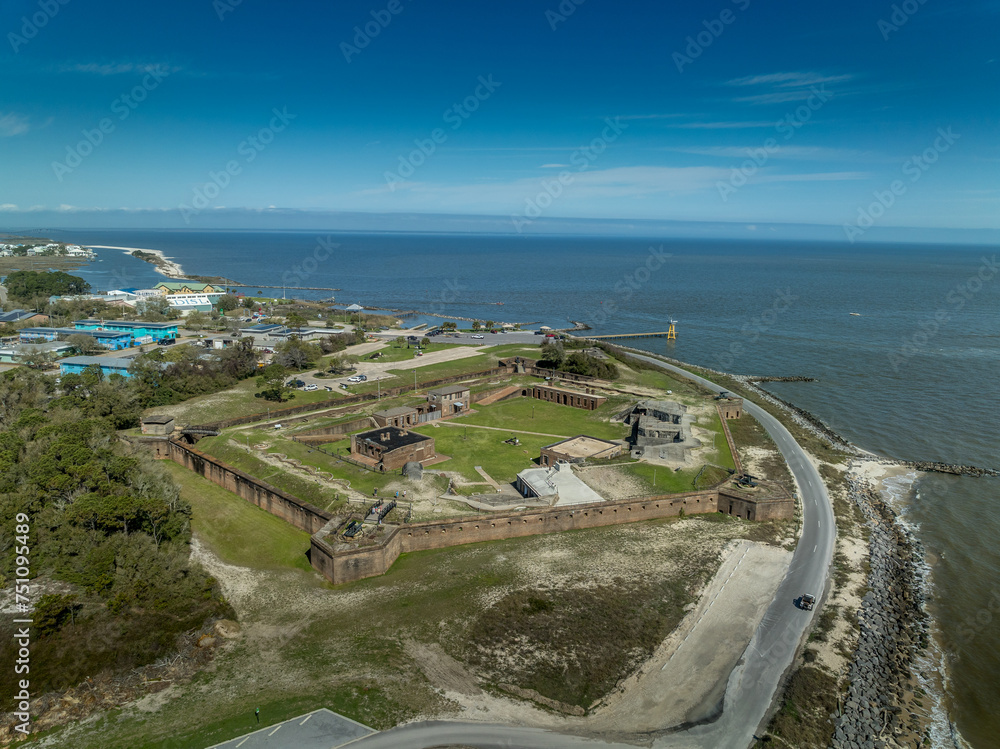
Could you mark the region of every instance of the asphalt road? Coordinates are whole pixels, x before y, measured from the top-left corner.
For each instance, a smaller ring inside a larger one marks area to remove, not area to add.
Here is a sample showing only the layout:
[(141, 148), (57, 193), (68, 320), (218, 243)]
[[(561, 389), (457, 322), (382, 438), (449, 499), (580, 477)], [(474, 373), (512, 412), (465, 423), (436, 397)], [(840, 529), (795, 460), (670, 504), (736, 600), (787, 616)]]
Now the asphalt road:
[[(795, 602), (805, 591), (820, 597), (825, 589), (836, 537), (832, 505), (818, 472), (783, 424), (753, 403), (745, 402), (744, 410), (757, 418), (778, 446), (797, 481), (802, 502), (802, 532), (787, 573), (743, 657), (730, 676), (720, 716), (690, 728), (656, 737), (652, 746), (667, 749), (746, 749), (760, 729), (780, 683), (819, 606), (810, 613), (799, 609)], [(634, 744), (608, 742), (539, 729), (477, 723), (430, 721), (404, 725), (391, 730), (368, 735), (351, 742), (352, 749), (425, 749), (449, 745), (471, 746), (480, 749), (623, 749)], [(658, 360), (633, 353), (637, 357), (691, 379), (712, 390), (721, 390), (716, 384)]]

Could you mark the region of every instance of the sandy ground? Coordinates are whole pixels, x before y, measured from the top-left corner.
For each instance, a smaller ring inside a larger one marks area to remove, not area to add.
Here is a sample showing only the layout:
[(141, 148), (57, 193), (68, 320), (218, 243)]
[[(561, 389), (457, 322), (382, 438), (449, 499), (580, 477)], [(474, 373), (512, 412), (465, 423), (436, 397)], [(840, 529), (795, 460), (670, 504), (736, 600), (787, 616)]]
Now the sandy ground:
[(169, 278), (177, 278), (182, 279), (187, 277), (180, 265), (169, 258), (160, 250), (144, 248), (137, 248), (110, 246), (88, 245), (87, 248), (98, 249), (109, 249), (120, 250), (130, 255), (135, 251), (139, 251), (155, 255), (160, 258), (162, 264), (155, 264), (154, 266), (159, 273)]
[(741, 657), (783, 577), (792, 554), (782, 549), (739, 540), (729, 544), (720, 568), (690, 612), (647, 662), (608, 696), (585, 718), (562, 716), (528, 703), (470, 689), (475, 680), (457, 660), (439, 665), (436, 652), (428, 649), (413, 654), (424, 671), (451, 701), (461, 706), (461, 712), (448, 717), (523, 725), (596, 735), (625, 734), (660, 730), (709, 715), (723, 696), (729, 673)]
[(744, 652), (787, 570), (792, 554), (783, 549), (742, 541), (734, 544), (696, 606), (641, 670), (606, 700), (590, 722), (589, 729), (601, 732), (633, 730), (639, 732), (652, 731), (709, 717), (724, 694), (728, 676)]

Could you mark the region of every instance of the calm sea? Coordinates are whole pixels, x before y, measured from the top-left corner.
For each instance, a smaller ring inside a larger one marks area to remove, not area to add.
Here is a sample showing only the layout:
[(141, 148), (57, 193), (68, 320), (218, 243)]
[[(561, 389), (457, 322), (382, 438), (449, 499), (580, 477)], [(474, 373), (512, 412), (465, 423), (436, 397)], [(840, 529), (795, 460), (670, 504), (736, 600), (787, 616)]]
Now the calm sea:
[[(993, 266), (998, 248), (755, 242), (475, 235), (80, 231), (57, 233), (55, 238), (79, 243), (160, 249), (194, 274), (227, 276), (242, 283), (337, 288), (342, 291), (269, 291), (273, 296), (336, 297), (337, 301), (503, 321), (538, 322), (560, 328), (581, 320), (600, 333), (663, 331), (676, 318), (679, 340), (650, 339), (632, 344), (696, 364), (738, 373), (811, 376), (818, 382), (774, 384), (774, 392), (812, 412), (860, 446), (893, 457), (999, 466), (1000, 279)], [(919, 481), (901, 505), (925, 545), (932, 568), (932, 611), (949, 656), (951, 714), (962, 734), (976, 749), (996, 746), (1000, 728), (1000, 590), (1000, 480), (931, 476)], [(95, 288), (144, 287), (162, 279), (148, 265), (115, 251), (105, 250), (81, 271)]]

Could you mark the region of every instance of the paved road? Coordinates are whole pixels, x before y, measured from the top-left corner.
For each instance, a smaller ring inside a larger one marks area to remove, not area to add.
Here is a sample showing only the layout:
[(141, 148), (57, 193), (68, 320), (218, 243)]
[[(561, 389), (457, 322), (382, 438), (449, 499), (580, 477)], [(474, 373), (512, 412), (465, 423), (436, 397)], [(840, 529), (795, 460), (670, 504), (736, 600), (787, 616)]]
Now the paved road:
[[(780, 422), (755, 404), (747, 402), (744, 409), (758, 419), (777, 444), (798, 483), (803, 508), (802, 533), (788, 571), (741, 661), (730, 675), (722, 713), (716, 720), (657, 738), (653, 746), (668, 748), (744, 749), (750, 745), (771, 704), (782, 676), (791, 666), (794, 654), (815, 612), (806, 612), (796, 608), (795, 601), (803, 592), (822, 593), (825, 588), (836, 536), (832, 507), (825, 487), (817, 471), (804, 452)], [(453, 722), (424, 722), (404, 726), (360, 739), (351, 745), (353, 749), (424, 749), (450, 743), (487, 749), (517, 747), (539, 749), (628, 746), (601, 742), (535, 729)], [(653, 358), (632, 354), (646, 361), (689, 378), (712, 390), (721, 390), (716, 384)]]
[[(324, 708), (283, 722), (263, 727), (253, 732), (210, 747), (207, 749), (286, 749), (291, 746), (300, 749), (334, 749), (353, 742), (358, 738), (373, 733), (372, 729)], [(252, 723), (252, 716), (247, 715), (247, 719)]]

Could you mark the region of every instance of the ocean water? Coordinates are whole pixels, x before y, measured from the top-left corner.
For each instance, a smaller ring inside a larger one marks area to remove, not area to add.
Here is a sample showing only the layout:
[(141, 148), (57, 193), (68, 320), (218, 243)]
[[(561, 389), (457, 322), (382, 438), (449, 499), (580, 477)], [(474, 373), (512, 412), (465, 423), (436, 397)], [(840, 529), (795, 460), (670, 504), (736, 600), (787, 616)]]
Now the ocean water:
[[(298, 296), (451, 315), (567, 327), (571, 321), (584, 321), (598, 333), (663, 331), (676, 318), (679, 340), (635, 339), (629, 344), (696, 364), (737, 373), (811, 376), (816, 383), (773, 383), (773, 392), (817, 415), (857, 445), (885, 456), (999, 467), (1000, 280), (994, 247), (871, 245), (649, 239), (470, 235), (134, 231), (66, 231), (53, 236), (65, 242), (160, 249), (194, 275), (222, 275), (244, 283), (335, 288), (341, 291), (283, 291)], [(931, 609), (949, 665), (947, 707), (961, 734), (976, 749), (996, 746), (1000, 728), (1000, 589), (1000, 479), (931, 475), (899, 491), (899, 506), (925, 546), (931, 571)], [(112, 250), (100, 250), (99, 259), (79, 271), (97, 288), (148, 286), (162, 279), (149, 265)]]

